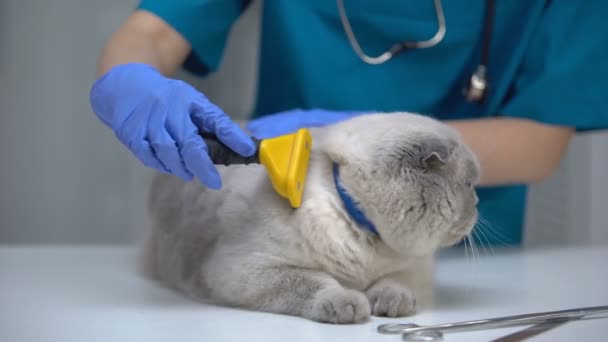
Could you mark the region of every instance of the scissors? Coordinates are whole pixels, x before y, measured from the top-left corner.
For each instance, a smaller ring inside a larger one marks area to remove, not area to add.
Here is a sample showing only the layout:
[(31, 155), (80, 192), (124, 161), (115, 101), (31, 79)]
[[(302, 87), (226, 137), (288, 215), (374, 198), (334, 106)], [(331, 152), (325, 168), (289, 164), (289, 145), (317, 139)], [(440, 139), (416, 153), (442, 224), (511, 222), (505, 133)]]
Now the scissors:
[(393, 323), (380, 325), (377, 329), (380, 334), (402, 334), (403, 340), (408, 341), (439, 341), (443, 339), (443, 333), (451, 331), (466, 331), (507, 327), (526, 325), (531, 325), (546, 322), (553, 322), (557, 319), (568, 318), (581, 318), (588, 315), (608, 312), (608, 306), (596, 306), (554, 311), (509, 316), (467, 321), (426, 326), (422, 326), (412, 323)]

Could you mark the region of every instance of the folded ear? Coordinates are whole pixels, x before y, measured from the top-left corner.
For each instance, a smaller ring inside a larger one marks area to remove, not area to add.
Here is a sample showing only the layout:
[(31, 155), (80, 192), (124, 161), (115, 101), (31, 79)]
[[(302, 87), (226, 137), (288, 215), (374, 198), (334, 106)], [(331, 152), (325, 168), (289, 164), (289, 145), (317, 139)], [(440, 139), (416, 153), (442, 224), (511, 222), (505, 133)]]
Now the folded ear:
[(444, 154), (443, 155), (438, 152), (435, 151), (430, 153), (430, 154), (423, 158), (422, 163), (426, 168), (435, 169), (447, 164), (448, 158), (449, 157)]
[(456, 142), (450, 139), (427, 138), (423, 140), (423, 148), (421, 149), (420, 160), (423, 167), (427, 169), (435, 170), (447, 164), (451, 157), (453, 151), (456, 146)]

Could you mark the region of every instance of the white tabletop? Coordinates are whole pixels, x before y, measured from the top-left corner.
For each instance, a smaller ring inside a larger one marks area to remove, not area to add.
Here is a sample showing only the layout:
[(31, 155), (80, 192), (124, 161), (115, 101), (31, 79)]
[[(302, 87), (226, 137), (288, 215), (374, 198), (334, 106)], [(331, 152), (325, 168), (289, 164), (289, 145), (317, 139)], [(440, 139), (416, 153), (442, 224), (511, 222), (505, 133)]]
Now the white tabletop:
[[(401, 341), (400, 335), (380, 335), (375, 330), (379, 324), (391, 322), (411, 322), (429, 324), (586, 306), (608, 305), (608, 246), (533, 250), (503, 249), (485, 253), (478, 259), (467, 262), (462, 251), (442, 254), (438, 266), (436, 303), (433, 310), (409, 318), (397, 319), (373, 318), (365, 324), (342, 326), (317, 323), (294, 317), (229, 309), (194, 303), (137, 275), (134, 270), (135, 249), (128, 247), (19, 247), (1, 246), (0, 251), (0, 341), (79, 341), (247, 341)], [(608, 341), (608, 318), (573, 322), (535, 337), (531, 341)], [(522, 328), (507, 328), (478, 332), (462, 332), (446, 334), (445, 341), (466, 341), (489, 340)]]

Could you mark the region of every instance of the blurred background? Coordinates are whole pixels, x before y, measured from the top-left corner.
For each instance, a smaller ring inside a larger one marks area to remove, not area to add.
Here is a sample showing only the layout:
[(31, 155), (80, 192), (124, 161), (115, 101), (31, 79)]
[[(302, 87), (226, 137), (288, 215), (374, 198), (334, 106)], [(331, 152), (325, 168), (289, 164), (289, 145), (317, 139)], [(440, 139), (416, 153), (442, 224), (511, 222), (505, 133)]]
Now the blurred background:
[[(0, 5), (0, 243), (31, 244), (120, 244), (138, 242), (146, 228), (145, 199), (150, 173), (124, 148), (109, 130), (92, 113), (88, 100), (89, 89), (94, 80), (96, 59), (104, 41), (120, 25), (138, 2), (134, 0), (53, 0), (1, 0)], [(608, 132), (577, 135), (558, 170), (551, 179), (532, 187), (529, 197), (525, 241), (529, 245), (588, 244), (608, 242), (608, 157)], [(241, 18), (232, 32), (220, 71), (202, 81), (184, 73), (179, 76), (196, 86), (228, 113), (237, 118), (244, 118), (254, 103), (260, 4), (257, 0)]]

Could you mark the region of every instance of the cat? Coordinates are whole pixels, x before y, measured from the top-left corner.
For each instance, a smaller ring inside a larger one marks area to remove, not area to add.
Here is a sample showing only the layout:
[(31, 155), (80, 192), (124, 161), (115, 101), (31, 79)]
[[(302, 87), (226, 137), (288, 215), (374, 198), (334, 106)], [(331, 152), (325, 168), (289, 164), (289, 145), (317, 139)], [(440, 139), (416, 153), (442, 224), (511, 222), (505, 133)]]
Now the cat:
[[(454, 129), (436, 120), (416, 113), (396, 112), (362, 115), (324, 127), (312, 128), (313, 144), (301, 207), (293, 210), (287, 201), (274, 192), (265, 169), (259, 165), (218, 166), (223, 184), (222, 190), (212, 190), (195, 181), (187, 183), (171, 175), (157, 174), (151, 186), (148, 205), (152, 228), (144, 253), (146, 274), (194, 299), (221, 305), (302, 317), (315, 321), (340, 324), (365, 322), (371, 315), (394, 317), (409, 315), (428, 307), (432, 300), (433, 256), (438, 249), (456, 244), (469, 234), (477, 219), (477, 197), (474, 190), (479, 178), (479, 162)], [(350, 210), (346, 210), (345, 201), (351, 201)]]

